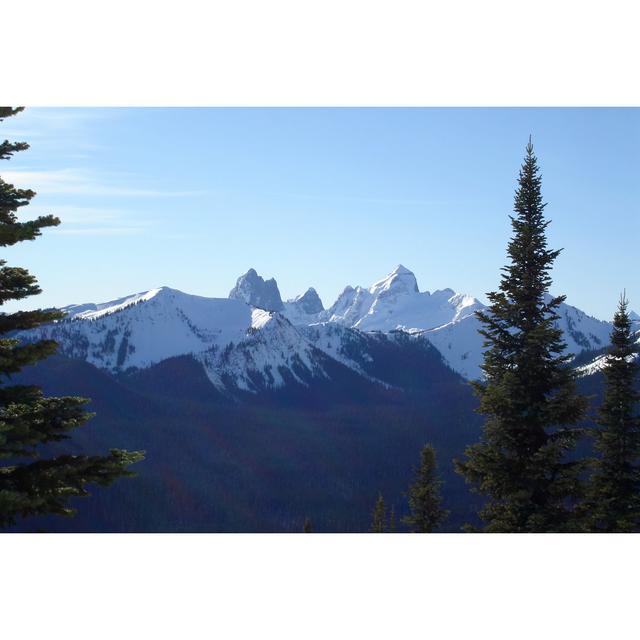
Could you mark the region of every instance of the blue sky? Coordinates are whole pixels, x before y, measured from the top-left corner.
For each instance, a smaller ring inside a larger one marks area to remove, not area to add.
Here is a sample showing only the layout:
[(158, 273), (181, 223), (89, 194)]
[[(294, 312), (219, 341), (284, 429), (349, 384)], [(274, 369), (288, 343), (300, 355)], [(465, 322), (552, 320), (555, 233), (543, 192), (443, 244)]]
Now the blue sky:
[(0, 166), (2, 178), (39, 192), (22, 217), (53, 212), (64, 222), (35, 241), (4, 250), (9, 264), (28, 267), (38, 277), (44, 293), (22, 304), (21, 308), (107, 300), (162, 285), (205, 296), (226, 296), (240, 274), (252, 266), (264, 277), (275, 277), (285, 299), (315, 286), (327, 307), (347, 284), (368, 286), (401, 263), (415, 272), (421, 291), (448, 287), (485, 299), (485, 292), (496, 289), (510, 231), (509, 219), (519, 165), (530, 132), (541, 164), (551, 247), (564, 249), (553, 272), (554, 292), (567, 294), (569, 302), (598, 317), (610, 318), (620, 292), (625, 286), (633, 308), (640, 310), (638, 251), (640, 231), (640, 109), (182, 109), (31, 109), (0, 124), (0, 137), (28, 141), (32, 148)]

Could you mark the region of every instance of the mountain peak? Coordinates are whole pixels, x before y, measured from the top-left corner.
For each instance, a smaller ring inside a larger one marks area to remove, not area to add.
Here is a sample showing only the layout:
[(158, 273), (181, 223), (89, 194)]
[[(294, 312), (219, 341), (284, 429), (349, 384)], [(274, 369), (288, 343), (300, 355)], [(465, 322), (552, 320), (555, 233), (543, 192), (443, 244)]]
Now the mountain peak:
[(392, 292), (397, 293), (418, 293), (419, 291), (416, 278), (412, 271), (400, 264), (390, 273), (381, 280), (375, 283), (370, 287), (369, 292), (374, 295), (387, 295)]
[(266, 281), (257, 273), (255, 269), (250, 268), (245, 274), (239, 277), (234, 288), (230, 292), (228, 298), (242, 300), (252, 306), (270, 311), (281, 311), (284, 307), (276, 281), (272, 278)]
[(390, 275), (414, 275), (413, 272), (412, 272), (401, 264), (398, 264), (394, 270), (392, 271)]
[(298, 296), (291, 301), (290, 302), (298, 307), (306, 314), (316, 314), (322, 312), (324, 308), (323, 304), (318, 294), (314, 288), (310, 287), (304, 294)]

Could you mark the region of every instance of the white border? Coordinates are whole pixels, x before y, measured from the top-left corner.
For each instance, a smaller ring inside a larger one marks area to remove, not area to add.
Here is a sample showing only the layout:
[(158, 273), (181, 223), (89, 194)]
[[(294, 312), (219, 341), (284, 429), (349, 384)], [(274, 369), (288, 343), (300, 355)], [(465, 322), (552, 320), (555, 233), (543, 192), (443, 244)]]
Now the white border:
[(633, 0), (610, 0), (605, 4), (591, 0), (482, 0), (451, 0), (438, 2), (421, 0), (253, 0), (217, 1), (113, 0), (106, 2), (79, 0), (24, 0), (2, 4), (3, 35), (2, 91), (5, 101), (11, 98), (29, 106), (140, 105), (497, 105), (638, 105), (640, 101), (636, 62), (640, 58), (638, 4)]
[(637, 536), (499, 535), (189, 535), (35, 535), (2, 537), (3, 577), (7, 560), (16, 565), (11, 580), (1, 580), (2, 628), (8, 638), (50, 638), (54, 639), (173, 638), (304, 638), (310, 640), (376, 638), (478, 638), (514, 640), (617, 638), (632, 637), (637, 615), (637, 576), (640, 570)]

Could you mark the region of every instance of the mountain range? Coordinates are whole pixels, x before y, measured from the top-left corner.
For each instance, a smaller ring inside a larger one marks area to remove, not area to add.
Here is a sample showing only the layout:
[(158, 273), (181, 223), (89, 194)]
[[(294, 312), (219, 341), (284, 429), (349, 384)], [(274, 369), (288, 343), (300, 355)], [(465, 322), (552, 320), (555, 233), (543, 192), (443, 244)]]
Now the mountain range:
[[(476, 297), (449, 289), (420, 291), (414, 274), (401, 265), (369, 287), (347, 286), (331, 306), (326, 310), (314, 288), (293, 299), (283, 302), (275, 279), (264, 280), (254, 269), (239, 277), (227, 299), (195, 296), (165, 286), (107, 302), (72, 305), (62, 308), (68, 314), (64, 320), (22, 333), (26, 340), (52, 338), (58, 341), (62, 355), (83, 360), (111, 373), (129, 372), (150, 367), (168, 358), (190, 355), (200, 363), (212, 385), (219, 391), (230, 394), (240, 391), (255, 393), (284, 386), (288, 381), (304, 385), (329, 375), (329, 368), (337, 363), (368, 379), (375, 380), (367, 369), (376, 343), (403, 340), (403, 348), (421, 348), (427, 343), (438, 351), (446, 365), (467, 379), (481, 378), (483, 339), (479, 333), (480, 323), (474, 312), (486, 308)], [(608, 344), (612, 324), (597, 319), (564, 302), (560, 307), (558, 324), (563, 331), (568, 351), (575, 354), (600, 350)]]

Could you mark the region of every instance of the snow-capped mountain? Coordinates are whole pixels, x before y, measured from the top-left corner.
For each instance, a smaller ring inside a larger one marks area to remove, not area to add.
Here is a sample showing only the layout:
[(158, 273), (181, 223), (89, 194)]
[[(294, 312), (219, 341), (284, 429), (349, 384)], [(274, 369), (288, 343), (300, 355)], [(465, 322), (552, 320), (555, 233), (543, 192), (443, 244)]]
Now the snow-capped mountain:
[(221, 390), (257, 390), (263, 387), (277, 387), (284, 384), (285, 376), (300, 382), (302, 375), (316, 376), (324, 374), (318, 354), (312, 344), (281, 314), (256, 308), (239, 299), (204, 298), (164, 287), (106, 303), (67, 306), (68, 317), (62, 321), (44, 326), (24, 334), (28, 339), (52, 338), (58, 341), (62, 355), (84, 360), (111, 373), (146, 368), (172, 357), (188, 354), (201, 361), (212, 384)]
[(457, 294), (451, 289), (438, 290), (432, 293), (419, 291), (415, 275), (401, 264), (395, 270), (366, 289), (362, 287), (347, 287), (328, 311), (324, 319), (330, 322), (336, 322), (365, 331), (418, 330), (434, 329), (450, 322), (455, 322), (471, 315), (483, 306), (477, 299), (465, 294)]
[(240, 342), (252, 324), (252, 308), (240, 300), (209, 298), (191, 295), (166, 287), (152, 290), (98, 305), (89, 304), (67, 307), (68, 316), (63, 320), (26, 333), (27, 337), (51, 337), (59, 342), (61, 352), (66, 356), (82, 359), (111, 372), (123, 371), (132, 368), (144, 368), (168, 358), (189, 353), (199, 353), (222, 348), (232, 342)]
[[(474, 312), (486, 308), (479, 300), (469, 294), (457, 293), (450, 289), (420, 292), (415, 274), (400, 264), (391, 273), (368, 288), (348, 286), (328, 310), (309, 320), (308, 324), (319, 322), (336, 323), (363, 331), (383, 331), (401, 330), (426, 338), (438, 349), (449, 366), (468, 379), (476, 379), (482, 375), (480, 367), (483, 351), (483, 337), (478, 333), (481, 325)], [(558, 326), (563, 330), (568, 352), (576, 354), (584, 350), (595, 350), (607, 344), (611, 327), (609, 323), (598, 320), (571, 306), (564, 303), (560, 306)]]
[[(483, 359), (483, 339), (479, 332), (482, 327), (481, 323), (475, 315), (469, 315), (433, 329), (421, 332), (441, 353), (449, 365), (466, 379), (479, 379), (482, 374), (480, 366)], [(598, 350), (608, 344), (611, 325), (588, 315), (573, 306), (562, 303), (558, 310), (559, 318), (557, 325), (562, 329), (567, 347), (567, 352), (576, 355), (584, 351)]]
[[(380, 382), (362, 366), (374, 360), (368, 353), (382, 338), (333, 324), (319, 324), (312, 327), (294, 325), (281, 313), (256, 308), (241, 300), (209, 298), (191, 295), (166, 287), (162, 287), (101, 304), (90, 303), (66, 307), (66, 319), (21, 333), (26, 340), (53, 339), (59, 343), (59, 352), (65, 356), (86, 361), (113, 374), (145, 369), (177, 356), (190, 355), (202, 364), (209, 379), (218, 390), (233, 393), (238, 390), (252, 392), (279, 388), (293, 382), (307, 386), (314, 379), (327, 379), (336, 366), (345, 367), (372, 382)], [(311, 295), (303, 304), (313, 311), (315, 302)]]
[(217, 389), (229, 391), (236, 389), (252, 392), (282, 387), (288, 382), (292, 381), (305, 385), (313, 378), (327, 377), (323, 359), (312, 344), (284, 317), (279, 313), (253, 308), (251, 312), (251, 326), (246, 329), (241, 339), (236, 343), (230, 342), (223, 348), (214, 345), (207, 351), (195, 355), (203, 364), (207, 375)]
[[(283, 304), (275, 279), (265, 280), (252, 269), (239, 278), (228, 299), (194, 296), (165, 286), (100, 304), (89, 303), (65, 307), (66, 319), (20, 334), (29, 341), (47, 337), (58, 341), (62, 355), (84, 360), (113, 374), (148, 368), (172, 357), (190, 355), (201, 362), (211, 383), (221, 391), (276, 389), (290, 383), (309, 384), (312, 379), (329, 378), (336, 367), (344, 367), (370, 381), (385, 383), (375, 360), (387, 348), (424, 349), (426, 343), (437, 350), (446, 364), (468, 380), (481, 377), (483, 339), (478, 332), (480, 323), (474, 312), (485, 307), (477, 298), (448, 289), (420, 292), (414, 273), (400, 265), (387, 276), (368, 287), (347, 287), (330, 308), (325, 310), (314, 288)], [(600, 349), (608, 344), (611, 325), (596, 319), (567, 304), (560, 305), (560, 324), (570, 353)]]
[(321, 299), (314, 288), (310, 287), (305, 293), (294, 298), (284, 303), (284, 315), (295, 325), (307, 325), (324, 320), (324, 308)]

